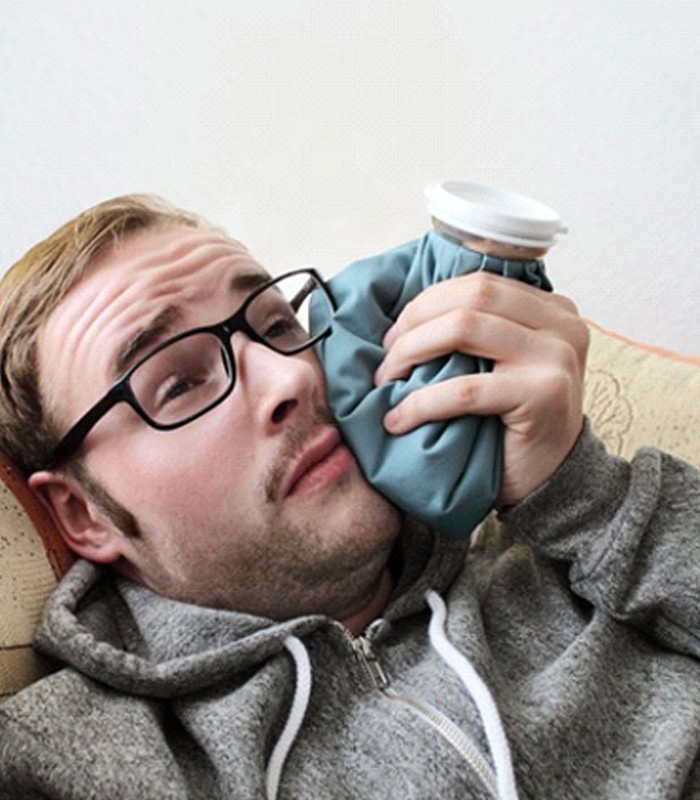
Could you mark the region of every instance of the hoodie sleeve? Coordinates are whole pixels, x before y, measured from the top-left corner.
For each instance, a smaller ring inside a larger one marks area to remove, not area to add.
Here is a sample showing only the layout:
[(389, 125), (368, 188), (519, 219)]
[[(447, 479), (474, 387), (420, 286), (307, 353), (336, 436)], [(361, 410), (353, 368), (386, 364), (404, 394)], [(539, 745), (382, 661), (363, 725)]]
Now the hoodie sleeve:
[(644, 448), (629, 462), (608, 454), (587, 423), (573, 451), (551, 479), (529, 497), (502, 515), (502, 521), (512, 533), (526, 540), (536, 551), (550, 558), (568, 563), (571, 588), (574, 592), (614, 618), (636, 626), (668, 648), (700, 658), (700, 473), (693, 466), (655, 449)]

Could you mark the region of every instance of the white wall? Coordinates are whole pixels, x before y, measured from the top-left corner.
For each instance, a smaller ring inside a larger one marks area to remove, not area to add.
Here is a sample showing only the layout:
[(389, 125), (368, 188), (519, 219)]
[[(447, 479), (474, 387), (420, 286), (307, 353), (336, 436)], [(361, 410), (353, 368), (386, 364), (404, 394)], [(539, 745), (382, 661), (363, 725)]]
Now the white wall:
[(520, 2), (452, 0), (138, 0), (0, 0), (0, 264), (4, 269), (39, 238), (91, 203), (122, 192), (153, 191), (225, 225), (273, 269), (314, 261), (328, 274), (346, 262), (421, 234), (427, 224), (422, 193), (427, 182), (448, 177), (493, 182), (534, 196), (557, 208), (571, 228), (547, 262), (556, 287), (574, 296), (585, 315), (630, 336), (690, 353), (700, 353), (697, 299), (700, 295), (700, 4), (695, 0), (535, 0)]

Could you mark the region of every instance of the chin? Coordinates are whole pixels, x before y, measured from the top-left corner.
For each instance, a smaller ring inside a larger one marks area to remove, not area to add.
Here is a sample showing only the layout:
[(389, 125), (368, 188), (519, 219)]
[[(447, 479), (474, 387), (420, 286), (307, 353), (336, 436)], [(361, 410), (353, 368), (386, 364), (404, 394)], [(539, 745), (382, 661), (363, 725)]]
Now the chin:
[(346, 491), (336, 493), (334, 499), (329, 498), (322, 504), (324, 520), (331, 524), (330, 519), (331, 510), (334, 506), (338, 508), (338, 517), (344, 520), (346, 526), (357, 531), (365, 531), (375, 536), (382, 531), (389, 532), (394, 531), (398, 532), (401, 526), (401, 517), (398, 509), (381, 494), (371, 487), (358, 470), (355, 477), (348, 475)]

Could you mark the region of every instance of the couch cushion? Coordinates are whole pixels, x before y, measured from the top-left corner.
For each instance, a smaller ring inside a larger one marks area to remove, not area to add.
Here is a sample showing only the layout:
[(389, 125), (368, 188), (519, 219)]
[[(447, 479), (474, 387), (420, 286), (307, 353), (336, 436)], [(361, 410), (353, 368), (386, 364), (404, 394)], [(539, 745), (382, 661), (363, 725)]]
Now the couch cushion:
[(23, 479), (12, 465), (0, 453), (0, 700), (45, 673), (49, 666), (35, 655), (30, 644), (45, 599), (72, 561), (72, 557), (57, 533), (49, 516), (41, 504), (27, 488)]
[(586, 384), (585, 409), (598, 433), (612, 452), (630, 458), (639, 447), (646, 445), (656, 446), (696, 465), (700, 464), (700, 360), (635, 342), (591, 324), (591, 339)]

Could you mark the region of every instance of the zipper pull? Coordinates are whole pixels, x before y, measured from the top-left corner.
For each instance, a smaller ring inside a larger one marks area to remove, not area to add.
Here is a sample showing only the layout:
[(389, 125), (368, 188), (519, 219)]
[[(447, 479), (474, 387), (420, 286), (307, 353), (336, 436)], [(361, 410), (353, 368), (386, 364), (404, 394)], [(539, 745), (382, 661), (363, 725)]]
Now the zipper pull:
[(372, 681), (381, 692), (386, 689), (391, 685), (389, 679), (382, 667), (372, 648), (370, 640), (364, 636), (360, 636), (353, 639), (352, 645), (357, 657), (364, 666)]

